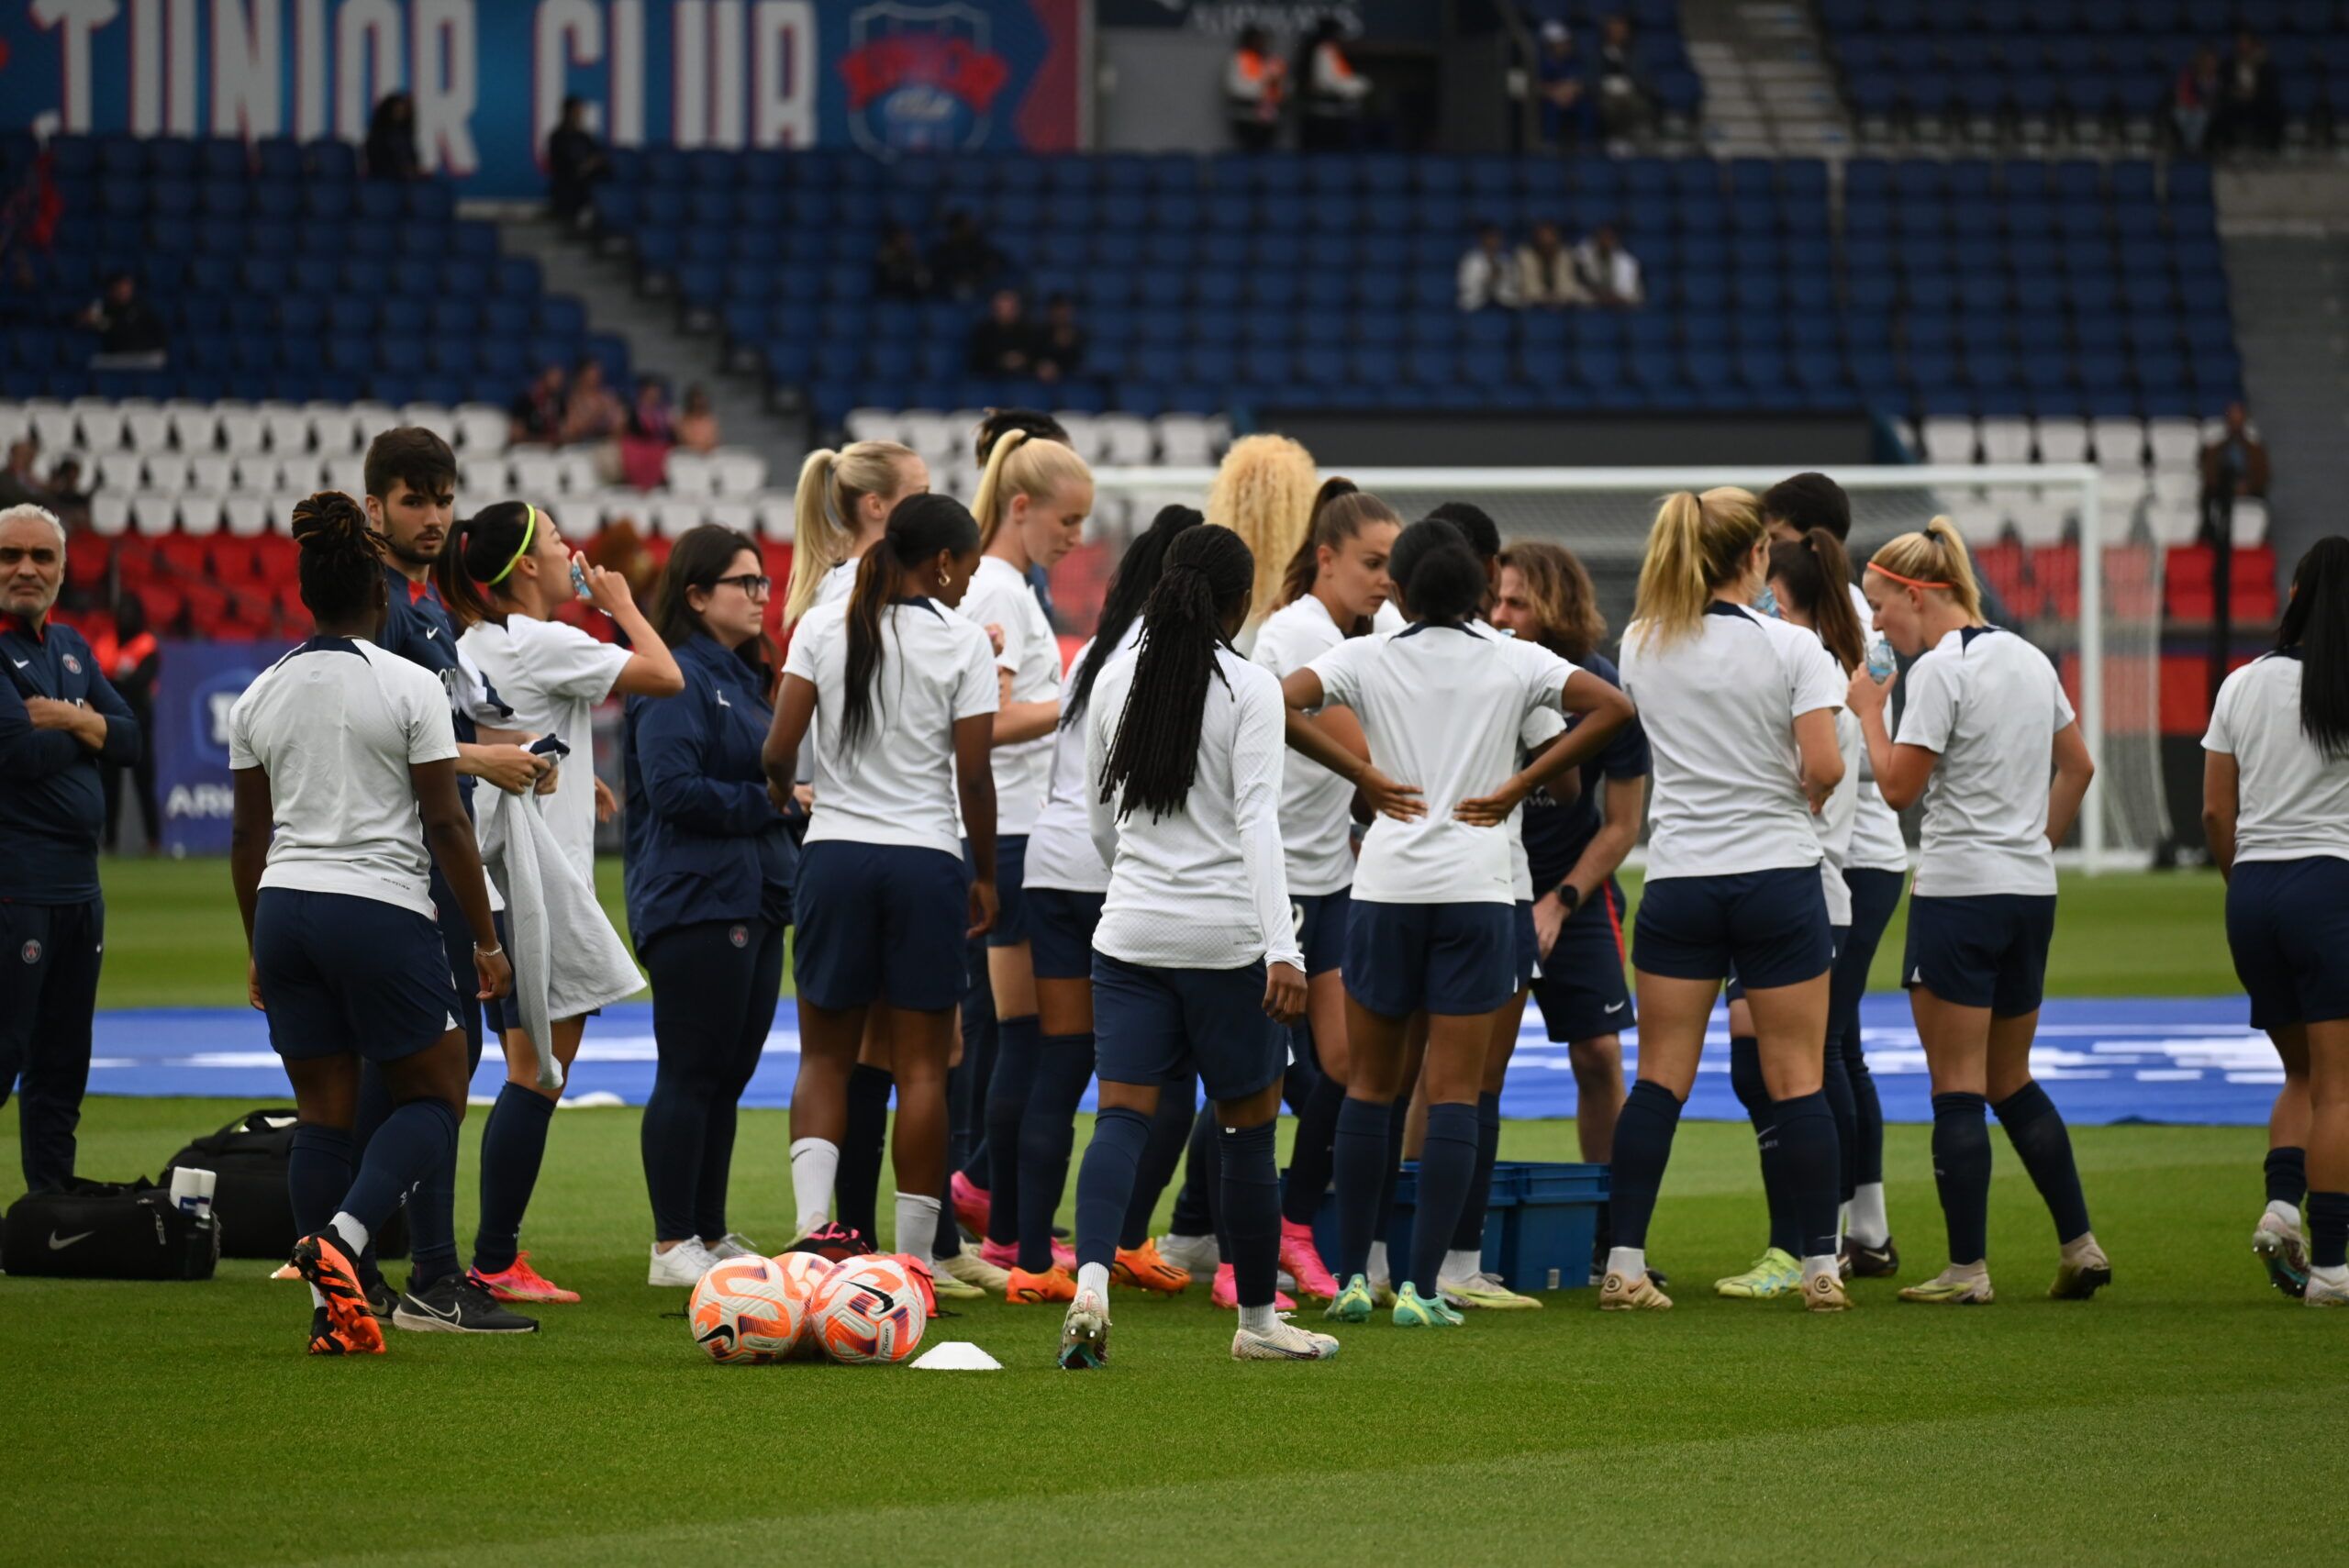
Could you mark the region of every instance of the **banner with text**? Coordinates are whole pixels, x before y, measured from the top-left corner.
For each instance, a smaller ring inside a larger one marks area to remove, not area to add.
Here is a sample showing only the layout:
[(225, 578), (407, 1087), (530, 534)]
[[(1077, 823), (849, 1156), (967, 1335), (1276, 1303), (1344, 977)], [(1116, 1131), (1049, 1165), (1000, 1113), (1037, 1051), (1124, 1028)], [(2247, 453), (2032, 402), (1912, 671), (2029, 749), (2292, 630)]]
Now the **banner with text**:
[(228, 716), (249, 684), (286, 651), (287, 645), (274, 642), (165, 641), (161, 646), (153, 716), (157, 795), (162, 808), (162, 849), (173, 855), (225, 853), (228, 848), (233, 813), (233, 788), (228, 762)]
[(364, 139), (376, 103), (395, 90), (411, 94), (421, 163), (473, 196), (524, 197), (544, 191), (543, 148), (567, 95), (586, 100), (589, 128), (613, 146), (736, 149), (844, 146), (877, 153), (978, 150), (1072, 150), (1082, 145), (1090, 83), (1087, 0), (0, 0), (0, 128), (146, 135)]

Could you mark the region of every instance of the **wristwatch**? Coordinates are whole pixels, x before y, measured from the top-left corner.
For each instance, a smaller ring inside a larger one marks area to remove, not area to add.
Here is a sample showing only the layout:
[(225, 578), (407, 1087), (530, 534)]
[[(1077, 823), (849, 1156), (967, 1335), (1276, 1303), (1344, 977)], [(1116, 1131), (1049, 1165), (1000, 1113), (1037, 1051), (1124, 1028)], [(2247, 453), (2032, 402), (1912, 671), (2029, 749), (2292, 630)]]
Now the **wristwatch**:
[(1566, 916), (1570, 917), (1578, 910), (1582, 898), (1580, 892), (1570, 881), (1563, 881), (1552, 891), (1562, 902)]

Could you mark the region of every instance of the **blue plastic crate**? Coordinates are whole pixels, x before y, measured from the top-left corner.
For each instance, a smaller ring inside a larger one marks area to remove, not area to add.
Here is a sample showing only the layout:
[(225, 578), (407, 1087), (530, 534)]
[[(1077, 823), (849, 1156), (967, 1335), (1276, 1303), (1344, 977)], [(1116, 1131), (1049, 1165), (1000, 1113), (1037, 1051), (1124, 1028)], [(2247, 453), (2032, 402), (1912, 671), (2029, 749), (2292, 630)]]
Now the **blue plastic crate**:
[[(1609, 1198), (1606, 1166), (1572, 1162), (1497, 1162), (1495, 1166), (1483, 1242), (1483, 1265), (1520, 1293), (1586, 1287), (1600, 1208)], [(1387, 1229), (1389, 1259), (1398, 1262), (1408, 1256), (1416, 1208), (1417, 1164), (1406, 1163), (1400, 1175)], [(1338, 1250), (1338, 1225), (1334, 1196), (1326, 1196), (1314, 1218), (1315, 1246), (1333, 1267)]]

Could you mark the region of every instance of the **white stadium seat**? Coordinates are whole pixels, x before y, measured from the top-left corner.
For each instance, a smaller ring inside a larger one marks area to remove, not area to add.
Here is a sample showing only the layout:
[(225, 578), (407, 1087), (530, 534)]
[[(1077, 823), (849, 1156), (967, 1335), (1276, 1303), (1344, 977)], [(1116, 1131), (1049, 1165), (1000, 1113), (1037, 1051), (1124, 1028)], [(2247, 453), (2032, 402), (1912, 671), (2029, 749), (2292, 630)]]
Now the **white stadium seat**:
[(960, 455), (967, 456), (970, 450), (966, 435), (972, 425), (954, 422), (953, 417), (932, 410), (918, 409), (903, 411), (897, 417), (898, 439), (918, 454), (933, 468)]
[(1964, 465), (1975, 462), (1976, 429), (1972, 417), (1957, 416), (1932, 416), (1923, 421), (1921, 432), (1926, 462), (1936, 465)]
[(80, 398), (72, 405), (79, 427), (81, 445), (97, 450), (112, 450), (124, 444), (126, 417), (120, 406), (102, 399)]
[(1994, 464), (2026, 464), (2032, 461), (2032, 431), (2029, 420), (2019, 417), (1985, 417), (1978, 423), (1983, 462)]
[(518, 449), (509, 453), (507, 464), (510, 477), (509, 493), (512, 497), (532, 502), (555, 500), (560, 484), (560, 471), (553, 452), (542, 448)]
[(25, 405), (28, 420), (38, 441), (44, 450), (62, 450), (77, 445), (78, 421), (72, 408), (66, 403), (47, 399), (36, 399)]
[(900, 433), (900, 416), (894, 411), (878, 407), (860, 407), (849, 411), (843, 421), (849, 441), (889, 441), (910, 445)]
[(363, 504), (364, 493), (364, 473), (363, 457), (356, 451), (343, 456), (322, 461), (318, 490), (339, 490)]
[(91, 501), (91, 518), (94, 531), (105, 537), (118, 537), (128, 532), (130, 522), (129, 495), (126, 491), (101, 491), (94, 495)]
[(221, 530), (223, 520), (223, 502), (217, 495), (184, 493), (177, 498), (181, 532), (200, 537), (217, 534)]
[(95, 491), (136, 491), (143, 484), (143, 461), (139, 453), (118, 450), (95, 454), (85, 474)]
[[(397, 410), (388, 405), (378, 403), (361, 403), (351, 405), (342, 411), (347, 450), (355, 454), (362, 454), (374, 436), (401, 423)], [(321, 426), (321, 441), (325, 441), (327, 430)]]
[(418, 426), (437, 433), (453, 448), (456, 444), (456, 425), (452, 410), (444, 405), (424, 403), (410, 403), (396, 410), (396, 423), (405, 426)]
[(132, 495), (130, 502), (131, 517), (137, 532), (142, 537), (154, 538), (165, 536), (174, 531), (177, 519), (174, 495), (159, 492), (141, 492)]
[(223, 503), (225, 528), (229, 534), (243, 538), (250, 538), (268, 532), (270, 528), (270, 512), (265, 493), (239, 491), (226, 496)]
[(2036, 421), (2036, 439), (2039, 461), (2047, 463), (2081, 463), (2089, 461), (2088, 431), (2085, 421), (2076, 417), (2047, 417)]
[(480, 456), (462, 452), (458, 458), (460, 495), (473, 498), (503, 496), (511, 490), (509, 465), (502, 456)]
[(2026, 545), (2037, 546), (2061, 543), (2065, 533), (2067, 512), (2062, 501), (2032, 494), (2016, 503), (2009, 511), (2009, 520), (2018, 539)]
[(1101, 436), (1105, 465), (1123, 467), (1148, 466), (1154, 462), (1156, 455), (1154, 436), (1148, 423), (1138, 417), (1121, 414), (1106, 414), (1097, 420), (1097, 428)]
[(2180, 417), (2164, 417), (2149, 420), (2145, 426), (2154, 469), (2184, 472), (2199, 472), (2203, 443), (2201, 431), (2195, 420)]
[(150, 452), (145, 458), (146, 482), (149, 487), (157, 490), (177, 492), (188, 487), (189, 458), (183, 453), (168, 452)]
[(469, 455), (489, 457), (501, 454), (507, 447), (510, 432), (510, 421), (507, 411), (493, 405), (472, 403), (460, 406), (454, 412), (454, 443), (460, 452)]
[(788, 492), (766, 491), (755, 498), (753, 511), (759, 536), (764, 539), (787, 541), (796, 536), (795, 497)]
[(314, 443), (314, 431), (310, 414), (305, 409), (287, 405), (264, 404), (256, 409), (268, 439), (269, 450), (281, 455), (311, 450)]
[(190, 453), (212, 450), (218, 442), (219, 415), (214, 404), (191, 400), (174, 400), (165, 405), (163, 408), (180, 450)]
[(0, 449), (12, 444), (30, 428), (23, 404), (12, 402), (0, 402)]
[(702, 521), (702, 504), (699, 500), (677, 495), (668, 495), (654, 499), (651, 509), (652, 528), (662, 536), (673, 539), (680, 537)]
[(205, 450), (191, 456), (188, 461), (188, 484), (196, 491), (215, 495), (224, 494), (231, 488), (234, 460), (217, 451)]
[(2173, 470), (2156, 469), (2150, 477), (2150, 489), (2157, 504), (2174, 507), (2192, 508), (2199, 505), (2200, 481), (2198, 473)]
[(672, 448), (666, 457), (665, 478), (669, 488), (678, 495), (703, 498), (713, 495), (714, 476), (712, 462), (708, 456), (681, 448)]
[(1057, 413), (1055, 417), (1068, 434), (1070, 445), (1088, 465), (1100, 462), (1101, 441), (1097, 416), (1074, 410)]
[(270, 496), (267, 506), (271, 529), (278, 534), (290, 534), (294, 509), (306, 498), (306, 493), (287, 489)]
[(1214, 461), (1217, 420), (1195, 415), (1169, 414), (1159, 417), (1157, 429), (1160, 461), (1169, 466), (1209, 466)]
[(148, 403), (136, 406), (126, 406), (124, 412), (124, 438), (132, 449), (139, 451), (164, 450), (172, 445), (172, 426), (170, 417), (161, 406)]
[(2266, 542), (2269, 522), (2268, 507), (2264, 498), (2239, 495), (2233, 500), (2231, 522), (2231, 540), (2236, 548), (2256, 547)]
[(749, 533), (754, 532), (754, 509), (752, 501), (749, 497), (716, 499), (704, 504), (703, 521)]
[(233, 456), (262, 450), (266, 432), (259, 409), (248, 406), (224, 406), (221, 413), (220, 430), (222, 446)]
[(2108, 472), (2133, 471), (2143, 467), (2143, 424), (2135, 417), (2106, 416), (2096, 418), (2092, 424), (2098, 465)]
[(721, 448), (710, 454), (710, 474), (715, 495), (724, 498), (740, 498), (751, 496), (763, 488), (767, 475), (767, 461), (756, 452), (746, 449)]
[[(594, 494), (604, 487), (596, 453), (589, 449), (569, 448), (556, 453), (556, 473), (559, 493), (562, 496), (583, 496)], [(525, 500), (551, 501), (555, 496), (524, 496)]]
[(2191, 544), (2199, 536), (2201, 519), (2199, 506), (2190, 501), (2181, 504), (2173, 499), (2165, 499), (2156, 494), (2148, 500), (2144, 514), (2150, 537), (2156, 545), (2170, 546)]

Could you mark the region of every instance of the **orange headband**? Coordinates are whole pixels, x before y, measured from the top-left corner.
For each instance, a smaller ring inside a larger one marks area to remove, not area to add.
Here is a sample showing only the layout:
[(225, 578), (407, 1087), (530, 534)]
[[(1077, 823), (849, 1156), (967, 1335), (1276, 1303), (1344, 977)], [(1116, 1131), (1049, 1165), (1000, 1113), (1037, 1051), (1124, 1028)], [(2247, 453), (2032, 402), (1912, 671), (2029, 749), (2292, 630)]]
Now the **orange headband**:
[(1895, 573), (1872, 561), (1868, 564), (1867, 570), (1874, 572), (1906, 586), (1918, 589), (1934, 589), (1954, 590), (1954, 584), (1947, 582), (1927, 581), (1913, 579)]

